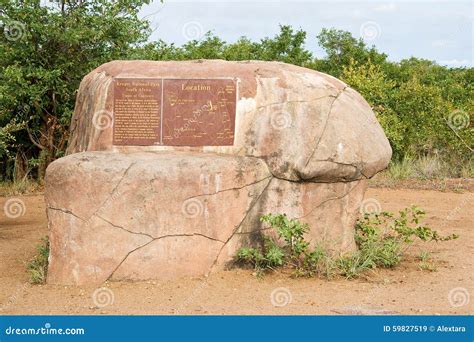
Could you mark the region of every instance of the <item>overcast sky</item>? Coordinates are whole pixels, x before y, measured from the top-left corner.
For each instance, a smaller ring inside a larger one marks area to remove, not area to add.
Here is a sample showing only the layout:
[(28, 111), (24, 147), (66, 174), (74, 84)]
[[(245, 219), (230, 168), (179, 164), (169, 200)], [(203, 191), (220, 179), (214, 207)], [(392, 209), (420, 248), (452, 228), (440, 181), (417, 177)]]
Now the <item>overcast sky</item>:
[(202, 37), (205, 32), (210, 31), (226, 41), (233, 42), (243, 35), (255, 40), (274, 36), (279, 30), (279, 24), (288, 24), (296, 28), (301, 28), (307, 32), (306, 47), (318, 57), (323, 56), (323, 52), (317, 45), (316, 36), (322, 28), (332, 27), (349, 31), (356, 37), (362, 37), (370, 44), (374, 44), (379, 50), (388, 54), (391, 60), (398, 60), (414, 56), (434, 60), (441, 64), (451, 66), (473, 66), (474, 7), (472, 1), (320, 1), (271, 1), (267, 0), (247, 1), (226, 0), (220, 1), (187, 1), (165, 0), (163, 4), (158, 0), (143, 8), (140, 16), (149, 19), (154, 30), (150, 40), (161, 39), (181, 45), (190, 39)]

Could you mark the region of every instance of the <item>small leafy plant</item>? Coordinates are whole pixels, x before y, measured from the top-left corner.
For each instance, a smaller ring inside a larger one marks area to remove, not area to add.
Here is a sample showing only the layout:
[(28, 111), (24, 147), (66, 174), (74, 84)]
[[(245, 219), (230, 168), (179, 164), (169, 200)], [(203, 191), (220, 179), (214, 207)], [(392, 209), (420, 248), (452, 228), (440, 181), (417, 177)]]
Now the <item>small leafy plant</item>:
[(30, 279), (30, 283), (35, 284), (44, 284), (46, 281), (48, 266), (48, 261), (50, 248), (49, 239), (47, 236), (41, 239), (41, 243), (36, 246), (37, 253), (30, 262), (27, 266), (28, 271)]
[(359, 219), (356, 224), (355, 231), (355, 240), (359, 250), (347, 256), (341, 257), (338, 261), (340, 268), (340, 273), (347, 278), (352, 278), (369, 269), (373, 269), (378, 267), (385, 268), (391, 268), (397, 266), (402, 261), (408, 247), (417, 239), (424, 241), (446, 241), (458, 238), (457, 234), (452, 234), (444, 237), (440, 236), (438, 232), (420, 222), (426, 213), (415, 205), (400, 211), (398, 215), (389, 212), (371, 213), (366, 213), (363, 218)]
[(257, 275), (261, 276), (266, 271), (281, 267), (293, 269), (296, 276), (324, 276), (328, 278), (334, 275), (339, 275), (349, 278), (354, 278), (366, 271), (377, 268), (391, 268), (400, 264), (407, 249), (416, 239), (423, 241), (446, 241), (459, 238), (454, 234), (443, 237), (435, 231), (420, 222), (426, 212), (415, 206), (401, 210), (397, 216), (390, 212), (372, 213), (367, 213), (357, 221), (355, 229), (355, 240), (358, 247), (357, 251), (338, 256), (331, 253), (321, 245), (311, 247), (311, 243), (303, 237), (309, 230), (309, 226), (295, 219), (288, 219), (285, 214), (269, 214), (261, 217), (261, 221), (269, 224), (275, 230), (277, 239), (265, 235), (261, 248), (243, 247), (237, 253), (237, 260), (251, 265), (255, 268)]
[(322, 272), (324, 268), (320, 264), (326, 257), (326, 251), (322, 248), (318, 246), (311, 250), (310, 243), (304, 239), (304, 234), (309, 231), (309, 226), (295, 219), (291, 220), (287, 218), (284, 214), (269, 214), (261, 217), (261, 221), (269, 224), (276, 232), (278, 239), (265, 236), (262, 248), (244, 247), (237, 252), (237, 260), (253, 265), (258, 275), (262, 275), (265, 270), (272, 270), (278, 267), (289, 267), (295, 269), (297, 275), (311, 275)]

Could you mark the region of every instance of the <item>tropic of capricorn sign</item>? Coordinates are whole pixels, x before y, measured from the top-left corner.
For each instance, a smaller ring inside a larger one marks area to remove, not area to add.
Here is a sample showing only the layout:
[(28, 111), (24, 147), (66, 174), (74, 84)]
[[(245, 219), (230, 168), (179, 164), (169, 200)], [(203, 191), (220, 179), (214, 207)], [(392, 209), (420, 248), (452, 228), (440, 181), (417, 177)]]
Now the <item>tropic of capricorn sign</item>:
[(234, 139), (237, 92), (237, 82), (233, 79), (169, 79), (165, 78), (153, 79), (133, 79), (122, 78), (114, 80), (114, 120), (113, 141), (114, 145), (157, 145), (180, 146), (216, 146), (233, 145)]

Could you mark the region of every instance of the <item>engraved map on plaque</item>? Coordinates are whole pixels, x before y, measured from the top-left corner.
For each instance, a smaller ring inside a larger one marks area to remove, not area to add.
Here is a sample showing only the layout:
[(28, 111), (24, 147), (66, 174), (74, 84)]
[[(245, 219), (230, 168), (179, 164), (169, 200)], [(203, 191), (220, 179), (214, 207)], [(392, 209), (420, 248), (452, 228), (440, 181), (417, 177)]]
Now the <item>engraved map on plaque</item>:
[(164, 145), (185, 146), (206, 146), (233, 145), (234, 138), (236, 97), (236, 86), (234, 80), (230, 79), (164, 79), (162, 137)]
[(114, 126), (113, 141), (114, 145), (157, 145), (180, 146), (216, 146), (233, 145), (234, 139), (237, 94), (236, 81), (232, 79), (124, 79), (114, 80)]
[(116, 79), (114, 83), (114, 119), (113, 142), (116, 145), (149, 145), (160, 144), (161, 140), (161, 111), (162, 79)]

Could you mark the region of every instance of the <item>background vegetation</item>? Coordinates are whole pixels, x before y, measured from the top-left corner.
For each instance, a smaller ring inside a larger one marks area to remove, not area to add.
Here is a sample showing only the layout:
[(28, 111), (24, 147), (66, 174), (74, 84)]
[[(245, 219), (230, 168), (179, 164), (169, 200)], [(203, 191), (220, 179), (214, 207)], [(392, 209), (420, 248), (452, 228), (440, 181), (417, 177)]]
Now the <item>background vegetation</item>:
[[(209, 32), (199, 40), (192, 40), (181, 47), (161, 41), (147, 42), (151, 31), (147, 21), (139, 19), (137, 11), (150, 0), (56, 0), (52, 1), (26, 0), (0, 0), (0, 88), (0, 181), (35, 179), (41, 180), (47, 165), (64, 154), (68, 138), (69, 124), (74, 107), (76, 92), (83, 76), (102, 63), (115, 59), (181, 60), (192, 59), (263, 60), (287, 62), (328, 73), (341, 79), (360, 92), (372, 106), (391, 143), (394, 153), (391, 171), (394, 177), (473, 177), (472, 149), (474, 134), (471, 123), (474, 104), (474, 68), (446, 68), (431, 61), (413, 57), (399, 62), (390, 61), (387, 55), (347, 32), (334, 29), (323, 29), (317, 37), (308, 37), (304, 31), (283, 25), (276, 36), (255, 42), (243, 37), (236, 42), (226, 42)], [(316, 39), (327, 55), (323, 58), (317, 58), (303, 46), (308, 39)]]

